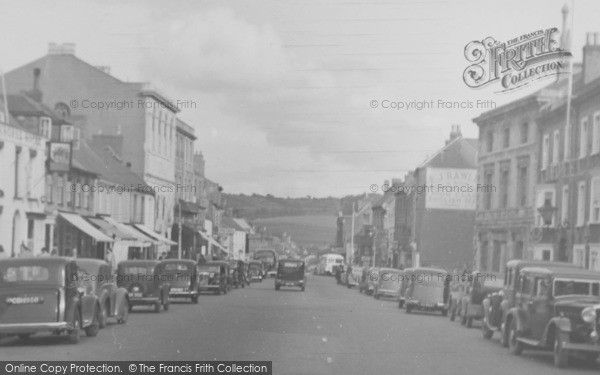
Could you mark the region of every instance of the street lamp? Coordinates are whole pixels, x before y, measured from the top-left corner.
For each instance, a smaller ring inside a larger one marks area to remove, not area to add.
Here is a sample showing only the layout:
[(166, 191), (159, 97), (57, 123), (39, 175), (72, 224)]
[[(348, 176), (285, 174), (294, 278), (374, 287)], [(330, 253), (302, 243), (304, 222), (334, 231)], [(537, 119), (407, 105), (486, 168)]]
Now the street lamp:
[(178, 229), (178, 259), (181, 259), (182, 255), (182, 247), (181, 243), (182, 239), (182, 221), (181, 208), (181, 204), (180, 200), (176, 198), (176, 202), (178, 206), (178, 214), (179, 218)]
[(546, 199), (543, 206), (539, 207), (537, 210), (538, 212), (541, 216), (543, 221), (544, 227), (549, 227), (551, 226), (554, 213), (557, 209), (557, 208), (552, 206), (550, 199)]

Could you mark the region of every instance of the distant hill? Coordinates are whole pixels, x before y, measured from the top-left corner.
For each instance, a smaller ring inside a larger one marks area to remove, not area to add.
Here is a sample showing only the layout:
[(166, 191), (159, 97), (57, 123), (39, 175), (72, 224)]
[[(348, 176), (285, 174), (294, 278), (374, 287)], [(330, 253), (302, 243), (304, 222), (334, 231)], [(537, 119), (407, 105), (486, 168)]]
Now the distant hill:
[(303, 247), (330, 245), (335, 242), (336, 228), (336, 217), (341, 209), (345, 215), (351, 214), (353, 203), (366, 198), (366, 194), (339, 198), (332, 197), (322, 198), (307, 197), (299, 198), (284, 198), (267, 195), (223, 194), (225, 208), (235, 217), (242, 217), (248, 220), (251, 224), (261, 228), (266, 227), (269, 233), (279, 236), (284, 233), (289, 234), (295, 243)]
[(266, 227), (269, 233), (281, 237), (282, 233), (287, 233), (298, 246), (307, 248), (314, 246), (320, 247), (320, 246), (333, 244), (335, 240), (336, 228), (336, 215), (307, 215), (305, 216), (292, 216), (256, 219), (250, 222), (258, 228)]

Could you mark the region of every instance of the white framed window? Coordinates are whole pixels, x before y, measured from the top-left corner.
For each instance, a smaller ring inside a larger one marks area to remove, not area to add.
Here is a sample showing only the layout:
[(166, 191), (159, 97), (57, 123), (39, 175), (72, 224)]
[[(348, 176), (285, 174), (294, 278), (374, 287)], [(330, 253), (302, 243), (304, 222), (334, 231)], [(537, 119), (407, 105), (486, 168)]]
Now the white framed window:
[(600, 271), (600, 248), (595, 247), (597, 248), (590, 248), (590, 258), (589, 269), (595, 271)]
[(561, 212), (561, 223), (565, 223), (568, 219), (569, 207), (569, 185), (565, 185), (562, 187), (562, 191)]
[(551, 243), (550, 245), (546, 244), (539, 244), (534, 247), (534, 260), (539, 260), (552, 261), (553, 259), (553, 249)]
[(581, 120), (580, 131), (580, 142), (579, 157), (583, 158), (588, 155), (587, 154), (588, 130), (588, 120), (589, 119), (585, 118)]
[(553, 165), (557, 165), (559, 161), (559, 135), (559, 131), (555, 129), (553, 137), (552, 156), (552, 163)]
[(549, 147), (549, 141), (550, 139), (548, 134), (544, 134), (543, 139), (542, 149), (542, 153), (541, 157), (542, 157), (541, 169), (542, 171), (546, 170), (548, 165)]
[(596, 223), (600, 223), (600, 177), (596, 177), (591, 180), (590, 189), (591, 194), (590, 201), (590, 222)]
[(581, 244), (579, 245), (574, 245), (573, 248), (573, 264), (583, 267), (585, 266), (585, 245)]
[(48, 117), (41, 117), (39, 121), (39, 134), (43, 137), (47, 139), (51, 139), (52, 125), (51, 119)]
[(600, 152), (600, 111), (594, 113), (593, 118), (593, 131), (592, 138), (593, 136), (592, 149), (592, 154), (596, 154)]
[(577, 206), (577, 220), (576, 225), (581, 226), (585, 225), (585, 213), (586, 191), (586, 181), (580, 181), (578, 185)]
[(73, 140), (74, 132), (74, 127), (70, 125), (62, 125), (60, 129), (60, 138), (62, 142), (69, 142)]

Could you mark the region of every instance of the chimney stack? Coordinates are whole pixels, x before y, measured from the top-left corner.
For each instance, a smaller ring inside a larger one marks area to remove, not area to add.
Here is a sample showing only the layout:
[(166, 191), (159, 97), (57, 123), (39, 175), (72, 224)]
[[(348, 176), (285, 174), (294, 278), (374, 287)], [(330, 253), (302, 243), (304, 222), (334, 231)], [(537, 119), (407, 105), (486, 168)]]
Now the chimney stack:
[(32, 89), (27, 92), (27, 95), (32, 99), (39, 103), (43, 102), (42, 101), (42, 96), (43, 98), (42, 92), (39, 87), (40, 85), (41, 69), (39, 68), (34, 68), (33, 71), (33, 85)]
[(462, 137), (461, 128), (460, 130), (460, 125), (454, 124), (452, 125), (451, 126), (451, 131), (449, 140), (446, 141), (446, 145), (448, 144), (457, 138), (458, 138)]
[(600, 33), (596, 32), (594, 33), (587, 33), (586, 38), (586, 44), (583, 48), (583, 72), (584, 84), (587, 84), (592, 81), (600, 77)]
[(75, 43), (64, 43), (60, 44), (54, 43), (49, 43), (48, 46), (48, 55), (74, 55), (75, 53)]

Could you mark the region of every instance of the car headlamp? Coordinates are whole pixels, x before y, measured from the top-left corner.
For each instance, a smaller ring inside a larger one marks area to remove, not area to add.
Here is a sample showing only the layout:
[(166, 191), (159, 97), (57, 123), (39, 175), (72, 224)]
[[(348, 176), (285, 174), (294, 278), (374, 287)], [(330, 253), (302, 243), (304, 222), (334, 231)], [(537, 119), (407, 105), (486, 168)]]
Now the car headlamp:
[(587, 323), (593, 323), (596, 319), (597, 316), (594, 307), (591, 306), (584, 308), (581, 314), (583, 320)]

